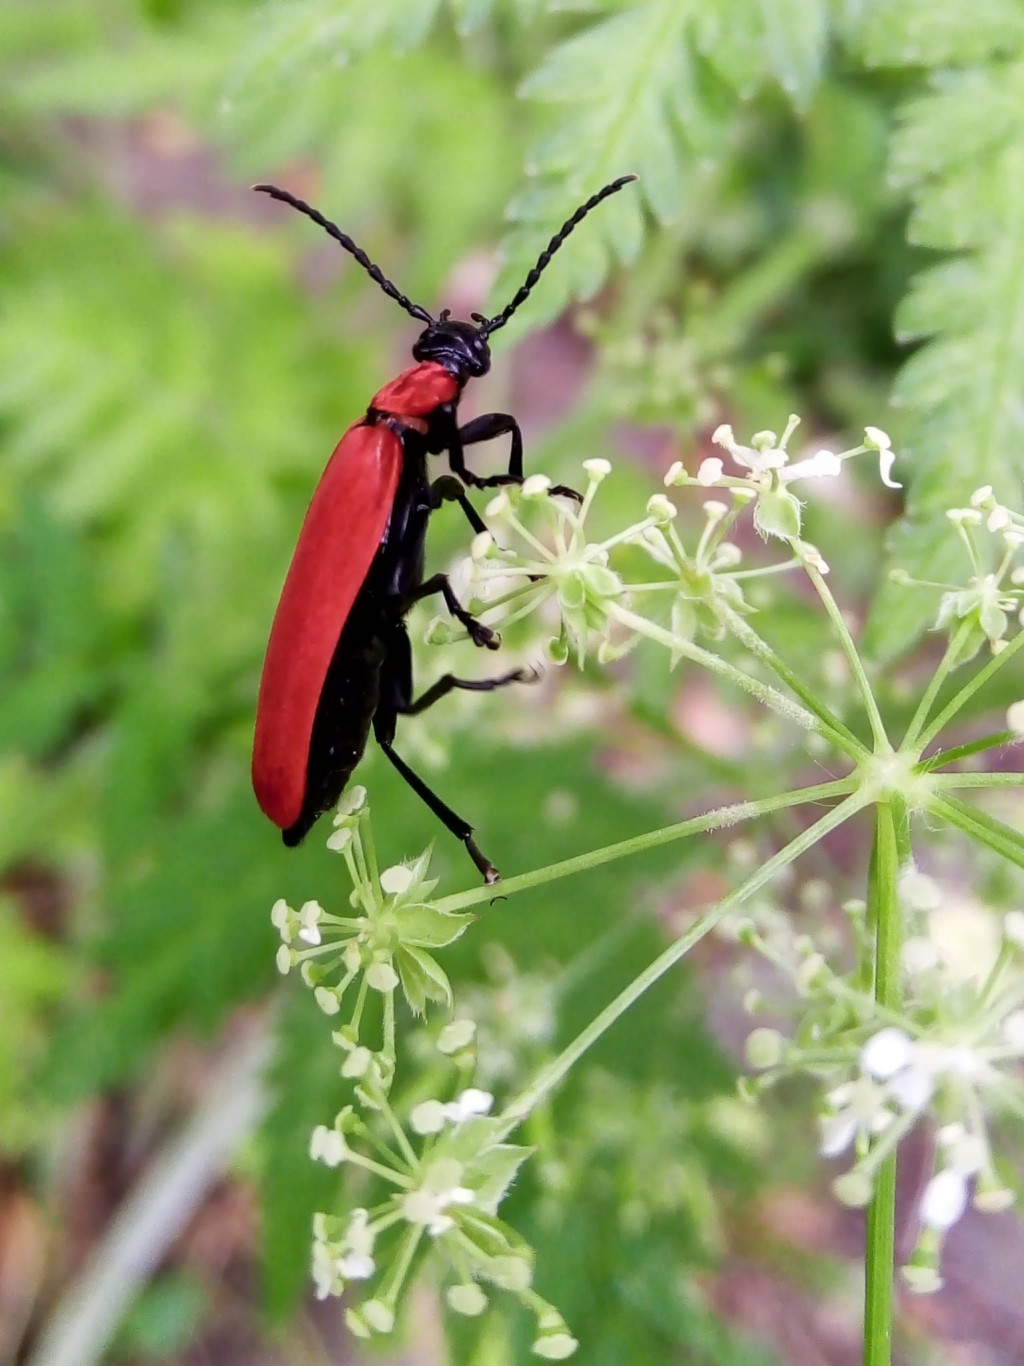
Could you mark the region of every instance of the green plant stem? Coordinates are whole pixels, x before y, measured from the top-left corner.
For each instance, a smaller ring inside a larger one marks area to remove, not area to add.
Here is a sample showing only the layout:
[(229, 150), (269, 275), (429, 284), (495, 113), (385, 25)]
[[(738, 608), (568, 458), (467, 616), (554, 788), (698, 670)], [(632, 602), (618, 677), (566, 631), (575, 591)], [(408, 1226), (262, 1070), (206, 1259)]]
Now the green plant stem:
[[(864, 1366), (890, 1366), (892, 1347), (896, 1156), (895, 1149), (880, 1162), (868, 1211), (865, 1271), (864, 1340)], [(896, 827), (892, 805), (886, 802), (877, 807), (875, 843), (872, 860), (869, 908), (875, 927), (875, 999), (888, 1010), (898, 1010), (901, 1002), (901, 968), (902, 924), (897, 892), (899, 865)]]
[(1020, 742), (1021, 738), (1015, 731), (1003, 730), (936, 753), (916, 766), (917, 772), (929, 772), (994, 748), (998, 748)]
[(933, 774), (931, 780), (934, 788), (948, 791), (965, 788), (1002, 788), (1024, 786), (1024, 772), (977, 772), (971, 773)]
[(774, 688), (755, 679), (724, 659), (613, 602), (606, 604), (606, 613), (635, 633), (651, 639), (679, 655), (717, 674), (754, 697), (765, 706), (805, 729), (819, 731), (820, 727), (813, 714)]
[(792, 807), (850, 795), (858, 787), (858, 778), (850, 777), (752, 801), (719, 807), (702, 815), (593, 850), (502, 881), (498, 885), (473, 888), (441, 899), (434, 903), (439, 910), (448, 912), (466, 909), (500, 896), (505, 897), (601, 866), (695, 834), (726, 827)]
[(1015, 656), (1024, 645), (1024, 630), (1020, 630), (1007, 647), (994, 657), (957, 693), (918, 739), (918, 750), (923, 752), (950, 720), (991, 677)]
[(970, 837), (992, 849), (1003, 857), (1020, 867), (1024, 867), (1024, 837), (1010, 826), (950, 795), (937, 794), (928, 803), (928, 810), (961, 830)]
[(813, 691), (776, 653), (739, 613), (730, 608), (720, 609), (721, 620), (747, 649), (776, 673), (818, 718), (824, 728), (823, 732), (836, 748), (858, 762), (867, 757), (869, 751), (845, 724), (818, 699)]
[(967, 633), (971, 629), (969, 623), (962, 622), (949, 640), (945, 652), (926, 689), (911, 720), (900, 748), (905, 751), (912, 748), (927, 720), (940, 689), (959, 658)]
[(685, 932), (675, 940), (614, 999), (561, 1053), (539, 1072), (536, 1078), (506, 1106), (502, 1116), (501, 1137), (507, 1136), (555, 1089), (583, 1054), (658, 980), (734, 909), (741, 904), (827, 834), (864, 807), (870, 799), (860, 792), (854, 792), (769, 859), (736, 889), (703, 915)]
[(877, 751), (888, 752), (890, 747), (877, 704), (862, 662), (842, 613), (820, 571), (805, 560), (804, 568), (816, 590), (829, 616), (856, 680), (871, 727)]

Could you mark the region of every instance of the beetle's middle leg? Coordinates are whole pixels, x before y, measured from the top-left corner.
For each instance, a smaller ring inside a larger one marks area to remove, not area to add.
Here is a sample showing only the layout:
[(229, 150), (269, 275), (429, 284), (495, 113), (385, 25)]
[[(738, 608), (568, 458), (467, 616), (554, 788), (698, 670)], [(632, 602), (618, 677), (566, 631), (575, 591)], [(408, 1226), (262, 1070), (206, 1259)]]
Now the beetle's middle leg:
[(451, 615), (465, 627), (471, 639), (475, 645), (492, 649), (498, 649), (500, 645), (500, 636), (491, 628), (478, 621), (470, 612), (461, 605), (451, 587), (448, 576), (443, 573), (436, 573), (408, 593), (403, 601), (402, 613), (414, 603), (424, 598), (438, 593), (442, 595)]

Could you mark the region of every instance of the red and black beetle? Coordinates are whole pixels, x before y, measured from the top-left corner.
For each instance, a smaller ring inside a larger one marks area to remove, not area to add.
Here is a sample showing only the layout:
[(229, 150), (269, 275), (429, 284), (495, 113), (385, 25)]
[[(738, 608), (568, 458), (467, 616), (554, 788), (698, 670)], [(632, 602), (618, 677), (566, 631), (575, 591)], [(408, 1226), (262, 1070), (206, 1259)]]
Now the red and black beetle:
[[(253, 187), (309, 216), (354, 257), (386, 294), (427, 326), (412, 348), (416, 363), (376, 393), (364, 417), (348, 429), (335, 449), (310, 502), (273, 622), (259, 690), (252, 767), (253, 786), (262, 811), (282, 829), (286, 845), (298, 844), (322, 813), (335, 804), (365, 748), (371, 724), (380, 747), (399, 773), (467, 850), (488, 883), (499, 875), (472, 839), (472, 829), (413, 772), (393, 749), (397, 716), (419, 713), (454, 689), (487, 691), (532, 677), (522, 669), (484, 680), (464, 680), (446, 673), (419, 698), (413, 701), (411, 654), (404, 618), (413, 603), (438, 592), (477, 645), (497, 649), (498, 637), (459, 604), (444, 573), (423, 580), (427, 521), (431, 512), (445, 501), (458, 501), (475, 532), (485, 527), (466, 496), (465, 486), (489, 487), (523, 481), (521, 432), (513, 416), (493, 412), (458, 426), (457, 408), (465, 383), (490, 369), (489, 335), (504, 325), (527, 297), (565, 238), (596, 205), (637, 177), (627, 175), (610, 183), (580, 206), (552, 239), (509, 304), (491, 319), (473, 313), (471, 322), (452, 320), (447, 309), (436, 319), (401, 293), (346, 234), (306, 203), (269, 184)], [(465, 466), (464, 447), (505, 434), (512, 439), (507, 473), (481, 478)], [(452, 474), (429, 481), (425, 457), (447, 451)]]

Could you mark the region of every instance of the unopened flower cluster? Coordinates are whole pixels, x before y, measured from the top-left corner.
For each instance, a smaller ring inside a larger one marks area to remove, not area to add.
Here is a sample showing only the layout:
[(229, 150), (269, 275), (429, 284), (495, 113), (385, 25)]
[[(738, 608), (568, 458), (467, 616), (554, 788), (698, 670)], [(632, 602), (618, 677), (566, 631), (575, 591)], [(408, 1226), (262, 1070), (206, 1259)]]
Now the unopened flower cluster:
[[(981, 904), (943, 890), (934, 880), (910, 866), (900, 877), (901, 909), (910, 933), (903, 946), (904, 1005), (898, 1013), (884, 1010), (874, 1001), (867, 972), (872, 938), (861, 901), (845, 905), (859, 954), (853, 973), (837, 971), (808, 937), (793, 933), (788, 918), (770, 913), (747, 921), (737, 932), (796, 988), (789, 1006), (797, 1023), (790, 1039), (773, 1028), (755, 1028), (747, 1039), (747, 1058), (758, 1075), (744, 1088), (750, 1093), (795, 1076), (811, 1076), (821, 1088), (820, 1149), (825, 1157), (853, 1162), (832, 1183), (838, 1198), (851, 1205), (867, 1204), (878, 1167), (915, 1125), (928, 1121), (937, 1136), (933, 1170), (922, 1190), (916, 1213), (921, 1236), (902, 1273), (912, 1288), (924, 1292), (940, 1287), (939, 1262), (943, 1237), (971, 1203), (980, 1210), (1003, 1210), (1016, 1195), (997, 1160), (990, 1126), (1002, 1116), (1024, 1113), (1024, 1081), (1019, 1072), (1024, 1053), (1024, 911), (1012, 911), (1002, 919)], [(746, 1002), (752, 1010), (764, 1008), (760, 992), (753, 991)]]

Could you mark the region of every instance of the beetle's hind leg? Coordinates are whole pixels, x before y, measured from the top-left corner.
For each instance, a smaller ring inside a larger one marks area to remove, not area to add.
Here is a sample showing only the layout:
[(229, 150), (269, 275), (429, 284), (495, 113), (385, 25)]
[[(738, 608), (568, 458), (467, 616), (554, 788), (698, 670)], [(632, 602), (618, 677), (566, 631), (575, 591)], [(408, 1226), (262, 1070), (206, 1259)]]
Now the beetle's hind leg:
[(399, 622), (391, 633), (382, 673), (380, 703), (373, 719), (374, 734), (382, 751), (406, 782), (448, 830), (464, 844), (472, 860), (488, 884), (496, 882), (501, 875), (481, 851), (473, 838), (473, 827), (448, 806), (408, 765), (393, 748), (397, 716), (421, 713), (453, 690), (490, 691), (518, 682), (533, 682), (540, 676), (535, 671), (518, 669), (496, 678), (480, 680), (463, 680), (445, 674), (419, 698), (412, 701), (411, 651), (403, 623)]
[(500, 875), (495, 867), (482, 853), (473, 838), (473, 828), (441, 800), (395, 751), (389, 741), (383, 739), (378, 735), (378, 742), (382, 751), (406, 782), (448, 830), (465, 845), (466, 849), (474, 863), (483, 876), (485, 883), (490, 884), (499, 881)]
[(480, 692), (487, 692), (496, 690), (514, 683), (535, 683), (541, 678), (540, 670), (532, 669), (517, 669), (493, 678), (477, 680), (460, 679), (450, 674), (445, 674), (432, 685), (419, 698), (399, 709), (400, 714), (410, 716), (420, 714), (453, 690), (462, 690)]

